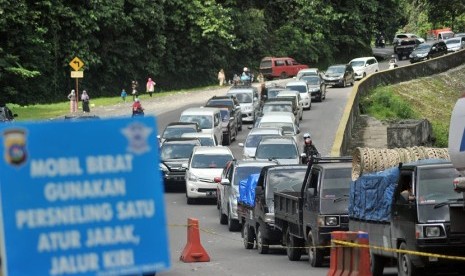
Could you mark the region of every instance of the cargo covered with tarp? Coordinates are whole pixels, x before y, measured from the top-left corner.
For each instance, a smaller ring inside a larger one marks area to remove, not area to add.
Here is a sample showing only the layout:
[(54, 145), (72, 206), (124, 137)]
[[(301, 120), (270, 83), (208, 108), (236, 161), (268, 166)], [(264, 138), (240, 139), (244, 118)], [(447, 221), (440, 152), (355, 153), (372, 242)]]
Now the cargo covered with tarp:
[(238, 202), (244, 205), (253, 207), (254, 205), (255, 207), (255, 190), (258, 180), (260, 174), (250, 174), (248, 178), (244, 179), (239, 182), (239, 195)]

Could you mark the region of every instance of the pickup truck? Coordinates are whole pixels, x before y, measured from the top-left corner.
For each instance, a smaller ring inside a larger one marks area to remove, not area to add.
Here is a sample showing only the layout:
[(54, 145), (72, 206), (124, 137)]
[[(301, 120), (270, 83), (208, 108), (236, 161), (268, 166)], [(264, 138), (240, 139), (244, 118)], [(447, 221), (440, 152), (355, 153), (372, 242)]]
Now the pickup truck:
[(350, 157), (313, 157), (309, 161), (301, 190), (296, 192), (279, 191), (274, 193), (275, 221), (276, 226), (283, 235), (282, 239), (287, 247), (287, 254), (290, 261), (297, 261), (306, 250), (309, 255), (309, 262), (314, 267), (319, 267), (323, 265), (325, 256), (329, 256), (329, 246), (331, 242), (331, 231), (348, 231), (348, 198), (352, 165)]
[(413, 51), (420, 43), (419, 39), (413, 38), (408, 38), (404, 39), (399, 39), (394, 46), (394, 50), (395, 54), (397, 54), (399, 60), (403, 60), (401, 59), (406, 56), (407, 60), (409, 56)]
[(239, 188), (239, 195), (237, 211), (242, 227), (242, 236), (245, 249), (253, 249), (256, 242), (259, 255), (268, 253), (269, 245), (282, 245), (282, 235), (279, 229), (275, 227), (273, 196), (273, 191), (300, 191), (306, 171), (306, 165), (275, 165), (263, 167), (259, 175), (255, 174), (250, 175), (246, 185), (241, 181)]
[[(439, 254), (457, 256), (465, 256), (465, 231), (461, 229), (454, 229), (450, 222), (449, 202), (458, 200), (462, 196), (452, 190), (452, 182), (458, 174), (449, 160), (431, 159), (404, 164), (378, 172), (365, 174), (361, 176), (351, 184), (349, 210), (349, 230), (368, 232), (370, 248), (372, 275), (382, 275), (388, 260), (396, 260), (399, 275), (422, 275), (427, 271), (446, 269), (448, 272), (458, 268), (450, 264), (459, 264), (459, 262), (444, 258), (439, 258), (432, 254)], [(405, 250), (418, 252), (431, 253), (430, 257), (412, 254), (407, 254)], [(392, 251), (398, 249), (404, 251)]]

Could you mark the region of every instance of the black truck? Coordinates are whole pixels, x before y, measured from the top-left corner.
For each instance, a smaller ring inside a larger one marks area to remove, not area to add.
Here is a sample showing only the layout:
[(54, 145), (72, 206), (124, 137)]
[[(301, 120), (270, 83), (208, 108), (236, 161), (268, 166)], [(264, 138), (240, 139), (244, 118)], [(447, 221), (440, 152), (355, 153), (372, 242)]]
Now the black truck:
[(406, 38), (404, 39), (399, 39), (394, 46), (394, 50), (395, 54), (397, 54), (399, 60), (402, 60), (403, 57), (409, 58), (409, 56), (413, 51), (420, 43), (419, 39), (413, 38)]
[(294, 261), (299, 260), (303, 253), (309, 253), (309, 261), (313, 267), (323, 266), (324, 258), (330, 254), (329, 246), (331, 242), (331, 232), (348, 230), (348, 201), (352, 163), (352, 157), (312, 157), (307, 166), (306, 174), (300, 191), (294, 192), (274, 192), (275, 220), (276, 228), (281, 231), (283, 240), (286, 247), (289, 260)]
[[(273, 202), (274, 198), (274, 191), (299, 191), (306, 172), (306, 165), (273, 165), (264, 167), (261, 171), (255, 186), (254, 184), (250, 185), (246, 188), (239, 188), (240, 197), (239, 195), (237, 213), (242, 226), (242, 235), (245, 249), (254, 249), (255, 241), (259, 254), (267, 254), (270, 245), (282, 245), (282, 235), (279, 229), (275, 228), (274, 206)], [(254, 190), (256, 195), (252, 195), (254, 203), (247, 203), (242, 199), (245, 193), (249, 193)], [(253, 174), (248, 179), (253, 179)]]
[[(460, 216), (460, 224), (452, 224), (449, 204), (462, 200), (462, 196), (452, 190), (452, 182), (459, 174), (448, 160), (420, 160), (376, 173), (363, 175), (353, 183), (350, 191), (349, 230), (367, 232), (369, 237), (370, 250), (371, 260), (371, 267), (373, 275), (382, 275), (385, 265), (390, 261), (397, 261), (398, 275), (422, 275), (427, 271), (449, 272), (458, 271), (460, 262), (446, 258), (441, 258), (434, 254), (454, 256), (465, 256), (465, 211), (454, 214)], [(421, 252), (432, 255), (422, 256), (408, 253), (406, 251)]]

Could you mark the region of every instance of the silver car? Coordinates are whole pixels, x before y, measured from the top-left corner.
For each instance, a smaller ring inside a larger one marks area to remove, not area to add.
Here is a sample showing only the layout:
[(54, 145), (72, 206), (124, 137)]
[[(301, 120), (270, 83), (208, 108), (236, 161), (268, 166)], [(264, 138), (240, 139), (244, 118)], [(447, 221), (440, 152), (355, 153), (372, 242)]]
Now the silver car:
[(277, 163), (272, 161), (235, 160), (232, 161), (228, 162), (222, 173), (221, 177), (215, 178), (215, 182), (217, 182), (217, 207), (219, 211), (220, 224), (227, 224), (229, 231), (236, 231), (240, 230), (240, 224), (237, 212), (237, 200), (239, 196), (239, 184), (241, 180), (246, 180), (250, 174), (258, 174), (264, 166), (277, 165)]
[(261, 140), (257, 147), (255, 155), (255, 160), (260, 161), (272, 160), (276, 160), (280, 164), (284, 165), (289, 164), (301, 164), (301, 156), (297, 145), (294, 139), (291, 137), (282, 136), (284, 137), (266, 137)]
[(262, 128), (255, 128), (251, 129), (251, 130), (247, 136), (245, 143), (238, 143), (239, 147), (243, 147), (243, 158), (246, 159), (250, 159), (254, 157), (255, 155), (256, 148), (259, 143), (263, 137), (274, 136), (283, 136), (284, 134), (283, 129), (281, 128), (268, 127), (264, 127)]

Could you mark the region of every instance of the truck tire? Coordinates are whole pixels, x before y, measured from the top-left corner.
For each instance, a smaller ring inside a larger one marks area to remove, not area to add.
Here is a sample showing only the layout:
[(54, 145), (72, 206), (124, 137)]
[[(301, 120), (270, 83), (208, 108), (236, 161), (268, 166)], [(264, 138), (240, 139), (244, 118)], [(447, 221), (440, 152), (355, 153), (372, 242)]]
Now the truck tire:
[(383, 275), (384, 267), (386, 262), (386, 258), (381, 256), (377, 254), (372, 254), (374, 253), (370, 252), (370, 268), (373, 276), (381, 276)]
[[(418, 270), (414, 265), (411, 260), (411, 256), (409, 254), (403, 253), (398, 253), (398, 257), (397, 261), (398, 265), (398, 275), (403, 276), (412, 276), (419, 275)], [(407, 245), (403, 242), (402, 242), (399, 247), (400, 250), (407, 250)]]
[(256, 237), (257, 243), (257, 249), (259, 254), (267, 254), (269, 250), (269, 248), (268, 241), (264, 238), (263, 233), (264, 232), (260, 229), (263, 228), (259, 226), (256, 233), (257, 233), (257, 239)]
[(232, 232), (233, 231), (238, 231), (240, 228), (240, 224), (238, 220), (232, 218), (232, 215), (230, 210), (228, 207), (228, 214), (227, 218), (228, 230)]
[(286, 234), (286, 248), (288, 259), (291, 261), (299, 261), (301, 257), (303, 248), (302, 247), (302, 242), (300, 242), (298, 238), (295, 237), (290, 234), (289, 228), (288, 227)]
[(253, 249), (254, 245), (254, 237), (253, 232), (250, 231), (250, 228), (248, 224), (246, 222), (243, 226), (242, 230), (243, 242), (245, 249)]
[(313, 235), (309, 232), (307, 240), (307, 242), (309, 249), (308, 248), (309, 261), (312, 267), (321, 267), (323, 263), (324, 259), (324, 257), (323, 250), (315, 247), (318, 246), (314, 243)]

